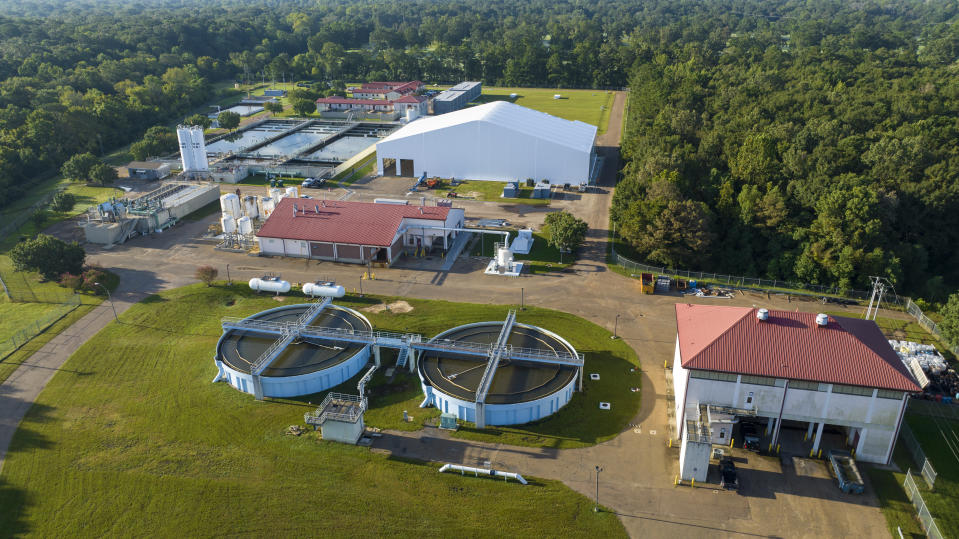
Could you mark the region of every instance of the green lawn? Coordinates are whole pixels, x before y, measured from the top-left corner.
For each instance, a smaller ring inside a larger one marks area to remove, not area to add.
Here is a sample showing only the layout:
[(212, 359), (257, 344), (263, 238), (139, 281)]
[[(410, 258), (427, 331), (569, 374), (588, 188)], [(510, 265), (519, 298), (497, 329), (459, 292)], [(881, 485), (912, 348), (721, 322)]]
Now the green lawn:
[[(577, 120), (598, 127), (598, 134), (604, 134), (608, 127), (610, 111), (613, 103), (614, 93), (603, 90), (575, 90), (565, 89), (490, 87), (484, 87), (477, 103), (484, 103), (501, 100), (507, 100), (519, 105), (569, 120)], [(431, 89), (445, 89), (449, 86), (434, 86), (426, 86)], [(554, 94), (560, 94), (562, 99), (553, 99)], [(514, 93), (518, 96), (514, 99), (509, 96)]]
[(513, 198), (505, 198), (501, 196), (506, 183), (499, 181), (484, 181), (476, 180), (461, 181), (457, 186), (453, 187), (448, 180), (441, 180), (440, 184), (435, 188), (435, 192), (444, 194), (448, 191), (455, 191), (458, 196), (483, 201), (497, 202), (505, 204), (522, 204), (534, 206), (545, 206), (550, 204), (550, 199), (537, 199), (531, 198), (533, 188), (525, 186), (525, 182), (520, 182), (520, 188), (519, 197)]
[[(90, 312), (96, 306), (85, 304), (75, 309), (43, 332), (33, 337), (27, 344), (0, 361), (0, 383), (7, 379), (19, 366), (43, 346), (78, 320)], [(0, 309), (6, 304), (0, 303)], [(0, 489), (2, 489), (2, 481), (0, 481)]]
[(916, 515), (916, 511), (907, 497), (903, 488), (903, 482), (905, 478), (905, 471), (911, 463), (904, 449), (897, 446), (894, 455), (894, 460), (903, 472), (896, 472), (867, 464), (859, 464), (868, 476), (873, 489), (879, 499), (882, 511), (886, 519), (888, 528), (892, 537), (899, 537), (898, 529), (901, 529), (905, 538), (918, 539), (925, 537)]
[[(530, 486), (437, 472), (437, 465), (411, 462), (354, 446), (318, 441), (312, 432), (296, 438), (282, 433), (323, 395), (258, 402), (222, 383), (211, 384), (215, 369), (211, 358), (220, 330), (221, 315), (243, 316), (278, 304), (269, 296), (254, 297), (244, 286), (207, 288), (196, 284), (154, 296), (134, 306), (87, 343), (59, 371), (30, 410), (12, 442), (0, 480), (0, 528), (10, 535), (65, 536), (129, 535), (132, 530), (148, 530), (151, 536), (253, 536), (302, 535), (306, 529), (339, 535), (430, 535), (471, 536), (495, 523), (496, 535), (596, 537), (625, 536), (621, 523), (609, 512), (592, 513), (592, 502), (556, 481), (534, 479)], [(572, 316), (534, 308), (518, 317), (523, 322), (542, 323), (572, 339), (587, 355), (587, 372), (625, 372), (637, 359), (620, 341), (609, 341), (607, 333)], [(444, 328), (466, 321), (503, 318), (507, 307), (410, 300), (412, 313), (369, 314), (377, 329), (423, 331)], [(626, 423), (608, 424), (594, 417), (589, 425), (579, 425), (597, 400), (613, 400), (626, 419), (638, 409), (638, 393), (607, 394), (625, 383), (610, 374), (605, 386), (590, 386), (559, 414), (570, 429), (564, 436), (600, 438), (615, 435)], [(400, 410), (411, 391), (407, 388), (377, 397), (368, 416), (372, 425), (378, 410)], [(377, 299), (350, 297), (338, 304), (366, 306)], [(605, 347), (627, 356), (629, 361), (612, 357)], [(410, 406), (410, 414), (421, 417), (424, 411)], [(545, 429), (545, 423), (526, 430)]]
[[(39, 320), (46, 319), (62, 310), (62, 306), (58, 304), (38, 303), (23, 303), (1, 302), (0, 307), (0, 344), (23, 330), (36, 330), (40, 328), (36, 325)], [(0, 346), (0, 355), (2, 355), (2, 346)]]
[[(514, 253), (514, 260), (527, 263), (528, 270), (533, 273), (542, 273), (562, 270), (572, 265), (575, 260), (575, 253), (565, 253), (561, 254), (558, 248), (549, 245), (549, 231), (545, 226), (542, 230), (533, 233), (534, 242), (529, 254)], [(474, 245), (471, 252), (471, 256), (481, 256), (491, 258), (495, 256), (494, 245), (498, 241), (488, 234), (485, 240), (481, 237)], [(509, 230), (511, 243), (516, 236), (517, 230)]]

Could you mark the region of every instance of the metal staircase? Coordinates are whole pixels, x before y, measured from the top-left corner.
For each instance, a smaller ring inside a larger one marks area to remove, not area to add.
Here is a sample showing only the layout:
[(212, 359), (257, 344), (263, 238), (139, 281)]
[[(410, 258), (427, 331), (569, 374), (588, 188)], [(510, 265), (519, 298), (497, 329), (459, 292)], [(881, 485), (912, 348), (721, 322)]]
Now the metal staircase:
[(404, 367), (406, 366), (409, 353), (409, 347), (404, 347), (400, 349), (396, 364), (398, 368), (399, 367)]

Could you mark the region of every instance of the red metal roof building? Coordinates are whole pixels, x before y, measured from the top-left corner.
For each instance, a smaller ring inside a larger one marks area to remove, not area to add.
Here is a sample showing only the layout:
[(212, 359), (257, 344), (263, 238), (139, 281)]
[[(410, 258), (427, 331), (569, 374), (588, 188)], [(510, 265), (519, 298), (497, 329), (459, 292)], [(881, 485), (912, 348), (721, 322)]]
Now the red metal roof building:
[(261, 253), (269, 255), (302, 257), (352, 263), (380, 262), (391, 264), (401, 255), (404, 248), (447, 249), (457, 233), (453, 230), (443, 230), (463, 227), (464, 213), (462, 209), (446, 207), (322, 200), (297, 198), (284, 198), (277, 205), (274, 211), (256, 234), (259, 241)]
[(888, 463), (909, 393), (921, 391), (919, 386), (874, 322), (851, 318), (798, 312), (726, 306), (678, 304), (676, 308), (677, 335), (673, 379), (676, 395), (676, 432), (682, 435), (691, 416), (703, 405), (727, 407), (765, 420), (771, 448), (780, 445), (781, 425), (807, 429), (804, 452), (819, 451), (825, 424), (846, 436), (846, 444), (856, 449), (858, 459)]

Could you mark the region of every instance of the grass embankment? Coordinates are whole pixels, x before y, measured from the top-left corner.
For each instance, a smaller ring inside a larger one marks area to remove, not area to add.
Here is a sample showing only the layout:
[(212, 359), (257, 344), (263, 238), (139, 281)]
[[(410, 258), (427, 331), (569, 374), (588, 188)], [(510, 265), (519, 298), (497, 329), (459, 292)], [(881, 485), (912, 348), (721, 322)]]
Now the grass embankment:
[[(530, 273), (544, 273), (562, 270), (572, 265), (576, 258), (576, 253), (560, 253), (559, 249), (549, 244), (549, 230), (547, 226), (533, 234), (534, 241), (529, 254), (514, 253), (514, 260), (524, 262)], [(471, 256), (481, 256), (491, 258), (495, 256), (494, 244), (503, 238), (496, 239), (492, 236), (486, 235), (476, 240), (471, 251)], [(517, 230), (509, 230), (511, 243), (517, 234)]]
[[(599, 135), (607, 131), (611, 109), (615, 93), (604, 90), (582, 90), (539, 88), (484, 87), (480, 98), (476, 102), (480, 104), (503, 100), (569, 120), (577, 120), (597, 127)], [(426, 88), (435, 90), (446, 89), (450, 86), (432, 85)], [(561, 99), (553, 99), (556, 94), (561, 95)], [(509, 97), (513, 93), (517, 94), (516, 98)]]
[[(278, 304), (270, 296), (255, 297), (241, 285), (232, 288), (195, 285), (155, 295), (134, 306), (78, 350), (44, 390), (21, 425), (11, 445), (0, 481), (0, 528), (10, 535), (123, 535), (146, 529), (157, 536), (264, 535), (300, 535), (305, 530), (325, 530), (327, 534), (400, 535), (471, 535), (495, 522), (497, 535), (606, 537), (625, 535), (621, 524), (612, 513), (593, 513), (591, 501), (555, 481), (534, 480), (530, 486), (436, 472), (436, 465), (415, 463), (352, 446), (319, 441), (311, 431), (300, 437), (284, 436), (287, 425), (299, 423), (321, 396), (258, 402), (224, 384), (210, 384), (215, 371), (211, 356), (220, 333), (220, 316), (243, 316)], [(612, 400), (623, 416), (638, 405), (638, 394), (615, 395), (627, 382), (621, 374), (637, 359), (622, 342), (609, 340), (605, 332), (570, 315), (534, 309), (519, 316), (522, 322), (541, 323), (573, 338), (587, 355), (587, 372), (602, 371), (604, 386), (589, 384), (563, 412), (574, 436), (598, 439), (618, 432), (623, 425), (581, 420), (596, 399)], [(448, 327), (466, 321), (503, 318), (507, 307), (410, 300), (412, 313), (369, 314), (377, 329), (418, 330)], [(346, 298), (341, 304), (361, 306), (376, 302), (373, 298)], [(379, 405), (380, 397), (367, 417), (373, 422)], [(610, 348), (630, 358), (630, 362), (613, 356)], [(411, 407), (414, 417), (422, 411)]]

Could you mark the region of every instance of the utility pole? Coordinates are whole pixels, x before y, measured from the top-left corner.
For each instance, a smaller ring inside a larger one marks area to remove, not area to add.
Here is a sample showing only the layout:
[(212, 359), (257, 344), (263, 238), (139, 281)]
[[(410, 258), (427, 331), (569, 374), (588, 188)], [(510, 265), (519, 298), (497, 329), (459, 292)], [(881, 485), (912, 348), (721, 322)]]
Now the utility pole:
[(598, 495), (599, 497), (599, 473), (604, 469), (597, 465), (595, 466), (596, 476), (596, 488), (595, 495), (594, 512), (599, 512)]

